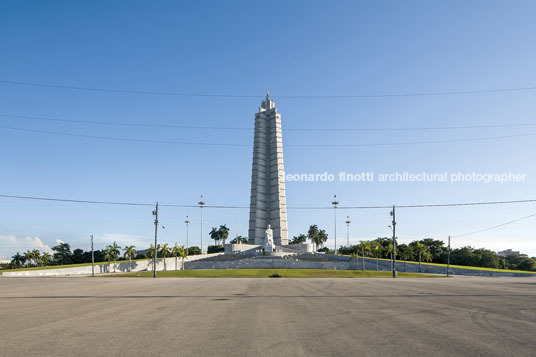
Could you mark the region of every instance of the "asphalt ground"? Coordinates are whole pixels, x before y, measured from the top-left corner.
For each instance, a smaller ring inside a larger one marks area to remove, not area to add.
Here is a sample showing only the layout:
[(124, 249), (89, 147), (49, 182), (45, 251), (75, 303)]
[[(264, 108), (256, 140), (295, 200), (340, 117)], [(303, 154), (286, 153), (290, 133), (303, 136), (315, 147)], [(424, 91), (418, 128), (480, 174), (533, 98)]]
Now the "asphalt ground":
[(451, 356), (536, 356), (536, 278), (507, 278), (467, 277), (420, 279), (292, 279), (130, 278), (9, 278), (0, 278), (0, 356), (303, 356), (392, 356), (396, 355)]

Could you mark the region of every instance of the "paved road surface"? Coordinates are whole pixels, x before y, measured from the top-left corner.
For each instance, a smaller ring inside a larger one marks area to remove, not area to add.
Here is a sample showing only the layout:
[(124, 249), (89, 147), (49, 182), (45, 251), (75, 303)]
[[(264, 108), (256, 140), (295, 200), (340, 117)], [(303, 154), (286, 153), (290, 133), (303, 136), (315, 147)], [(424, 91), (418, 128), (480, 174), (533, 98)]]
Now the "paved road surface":
[(237, 279), (50, 278), (0, 278), (0, 356), (252, 356), (407, 355), (536, 356), (536, 278), (476, 278), (460, 277), (448, 279)]

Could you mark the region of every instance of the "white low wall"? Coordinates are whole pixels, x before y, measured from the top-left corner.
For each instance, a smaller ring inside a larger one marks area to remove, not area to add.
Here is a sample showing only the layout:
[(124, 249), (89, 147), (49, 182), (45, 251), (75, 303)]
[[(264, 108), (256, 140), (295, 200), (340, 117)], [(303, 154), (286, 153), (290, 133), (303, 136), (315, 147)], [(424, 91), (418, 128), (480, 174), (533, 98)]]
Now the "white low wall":
[[(91, 265), (87, 266), (73, 267), (68, 268), (46, 269), (36, 270), (14, 271), (4, 271), (2, 274), (3, 277), (35, 277), (58, 276), (91, 275), (92, 271)], [(115, 273), (126, 272), (133, 271), (131, 272), (152, 271), (153, 266), (151, 260), (132, 261), (132, 270), (130, 270), (129, 261), (123, 261), (109, 264), (95, 264), (95, 274), (102, 274), (110, 272)], [(158, 259), (157, 271), (175, 270), (175, 258)], [(196, 260), (223, 254), (224, 253), (213, 253), (215, 254), (195, 255), (189, 256), (184, 261), (184, 263), (191, 262)], [(177, 269), (182, 270), (182, 262), (180, 258), (177, 261)]]

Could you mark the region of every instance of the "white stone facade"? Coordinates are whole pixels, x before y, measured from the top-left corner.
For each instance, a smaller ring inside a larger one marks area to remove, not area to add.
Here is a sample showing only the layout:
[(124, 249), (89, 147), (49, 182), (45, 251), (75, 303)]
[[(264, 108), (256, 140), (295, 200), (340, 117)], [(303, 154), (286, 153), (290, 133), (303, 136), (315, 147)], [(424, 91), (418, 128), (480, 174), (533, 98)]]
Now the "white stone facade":
[(274, 245), (288, 245), (288, 237), (287, 214), (284, 172), (281, 115), (277, 111), (274, 101), (267, 95), (266, 100), (262, 101), (259, 111), (255, 116), (254, 145), (252, 171), (248, 244), (264, 245), (267, 226), (272, 225)]

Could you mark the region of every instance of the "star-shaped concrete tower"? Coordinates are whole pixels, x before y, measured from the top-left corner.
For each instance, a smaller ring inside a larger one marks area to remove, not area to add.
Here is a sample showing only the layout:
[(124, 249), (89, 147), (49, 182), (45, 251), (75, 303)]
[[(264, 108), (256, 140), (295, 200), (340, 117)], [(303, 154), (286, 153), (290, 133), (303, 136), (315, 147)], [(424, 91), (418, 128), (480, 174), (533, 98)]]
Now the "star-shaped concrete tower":
[(288, 235), (283, 153), (281, 117), (276, 108), (275, 103), (269, 96), (269, 91), (267, 91), (266, 99), (262, 101), (259, 112), (255, 114), (254, 146), (253, 153), (250, 208), (249, 233), (248, 244), (265, 244), (265, 233), (267, 228), (270, 224), (273, 231), (273, 240), (275, 245), (288, 245)]

